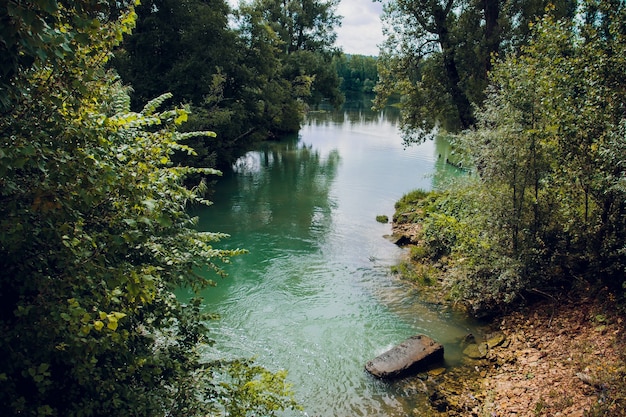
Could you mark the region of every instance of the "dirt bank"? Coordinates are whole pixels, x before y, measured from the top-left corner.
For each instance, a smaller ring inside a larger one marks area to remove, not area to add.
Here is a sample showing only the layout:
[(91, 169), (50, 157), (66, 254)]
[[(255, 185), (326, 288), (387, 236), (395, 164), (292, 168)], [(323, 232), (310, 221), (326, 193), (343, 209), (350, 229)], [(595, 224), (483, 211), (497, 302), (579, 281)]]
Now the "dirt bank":
[(618, 307), (612, 295), (605, 290), (587, 295), (572, 295), (561, 300), (549, 299), (498, 318), (487, 331), (503, 334), (506, 339), (502, 345), (488, 349), (485, 359), (473, 360), (467, 359), (465, 370), (454, 370), (439, 377), (437, 389), (431, 396), (431, 403), (437, 411), (432, 415), (464, 416), (626, 416), (626, 341), (624, 337), (624, 321), (617, 312)]

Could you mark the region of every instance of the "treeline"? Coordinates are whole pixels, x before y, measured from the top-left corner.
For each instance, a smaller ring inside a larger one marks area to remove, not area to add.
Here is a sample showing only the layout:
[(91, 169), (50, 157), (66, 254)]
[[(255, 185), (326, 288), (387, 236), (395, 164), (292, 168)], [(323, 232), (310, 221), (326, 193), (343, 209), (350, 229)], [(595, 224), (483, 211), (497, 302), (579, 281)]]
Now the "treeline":
[(445, 280), (451, 296), (477, 313), (497, 309), (531, 294), (553, 295), (576, 286), (599, 284), (623, 297), (626, 285), (626, 119), (626, 7), (622, 1), (588, 0), (559, 9), (554, 5), (548, 6), (545, 14), (530, 25), (530, 37), (517, 48), (491, 61), (484, 96), (471, 113), (473, 121), (465, 131), (453, 138), (454, 145), (465, 157), (464, 166), (473, 166), (474, 173), (465, 183), (450, 190), (426, 195), (416, 193), (406, 197), (402, 205), (412, 200), (419, 208), (414, 219), (423, 223), (422, 246), (414, 251), (415, 258), (435, 260), (446, 267)]
[(174, 102), (189, 106), (191, 114), (185, 130), (211, 130), (217, 132), (217, 140), (207, 141), (196, 138), (186, 141), (199, 153), (194, 159), (184, 154), (178, 156), (179, 162), (196, 166), (222, 166), (230, 163), (256, 141), (280, 137), (283, 133), (298, 132), (306, 109), (318, 107), (322, 102), (338, 107), (344, 100), (344, 91), (371, 91), (376, 80), (375, 60), (358, 57), (346, 57), (334, 45), (336, 38), (334, 30), (341, 20), (335, 13), (336, 1), (303, 0), (287, 3), (277, 0), (257, 0), (240, 5), (238, 9), (232, 11), (225, 0), (147, 0), (137, 7), (137, 26), (116, 51), (112, 64), (124, 82), (132, 86), (132, 106), (135, 110), (152, 98), (167, 91), (172, 93)]
[(344, 94), (372, 94), (377, 83), (378, 79), (377, 57), (358, 55), (348, 55), (342, 54), (337, 56), (333, 60), (333, 65), (341, 81), (340, 88)]

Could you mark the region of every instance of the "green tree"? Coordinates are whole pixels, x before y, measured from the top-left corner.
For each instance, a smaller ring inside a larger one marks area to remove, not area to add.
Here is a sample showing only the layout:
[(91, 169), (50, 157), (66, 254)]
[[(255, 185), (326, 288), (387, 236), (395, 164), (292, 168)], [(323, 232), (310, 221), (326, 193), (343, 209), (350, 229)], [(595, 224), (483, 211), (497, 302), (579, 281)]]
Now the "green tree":
[[(616, 7), (607, 2), (588, 2), (586, 10), (599, 8), (602, 14), (589, 20), (591, 24), (580, 24), (547, 16), (534, 29), (533, 43), (522, 49), (524, 55), (506, 60), (494, 71), (493, 79), (497, 86), (487, 103), (482, 118), (481, 140), (472, 143), (482, 177), (487, 181), (504, 185), (509, 189), (510, 203), (499, 207), (509, 207), (505, 229), (511, 231), (510, 247), (516, 253), (522, 246), (535, 252), (553, 252), (563, 244), (607, 266), (614, 263), (624, 228), (622, 217), (624, 200), (614, 189), (616, 174), (623, 172), (614, 158), (622, 158), (623, 154), (613, 141), (619, 131), (623, 116), (621, 108), (626, 100), (621, 73), (624, 62), (622, 45), (624, 33), (619, 24), (624, 21), (623, 7)], [(610, 147), (614, 151), (613, 164), (607, 164), (606, 155)], [(613, 261), (604, 258), (613, 252)], [(522, 244), (522, 236), (531, 240)]]
[(333, 64), (337, 73), (341, 80), (341, 88), (343, 92), (360, 93), (372, 93), (378, 79), (377, 66), (377, 59), (373, 57), (358, 55), (343, 55), (333, 58)]
[[(186, 0), (182, 2), (166, 0), (152, 0), (138, 8), (138, 27), (117, 52), (113, 63), (125, 81), (134, 85), (134, 107), (164, 90), (172, 91), (175, 101), (189, 104), (193, 110), (187, 129), (200, 130), (209, 128), (218, 134), (219, 140), (208, 142), (200, 138), (192, 138), (186, 143), (198, 149), (198, 158), (179, 153), (176, 160), (199, 167), (228, 165), (254, 142), (298, 130), (305, 110), (304, 101), (312, 96), (311, 85), (315, 79), (306, 67), (319, 69), (318, 85), (328, 85), (327, 69), (317, 57), (304, 54), (302, 59), (285, 59), (284, 42), (270, 22), (266, 20), (265, 11), (257, 6), (243, 4), (233, 12), (223, 0)], [(320, 95), (319, 88), (314, 93)]]
[(230, 9), (224, 0), (146, 0), (137, 9), (138, 18), (136, 27), (132, 34), (125, 39), (122, 48), (116, 51), (114, 65), (124, 80), (133, 86), (133, 108), (138, 109), (147, 101), (165, 91), (171, 91), (177, 103), (201, 103), (213, 87), (213, 76), (217, 73), (219, 68), (229, 68), (232, 63), (231, 56), (235, 46), (236, 35), (228, 26), (228, 15)]
[[(482, 103), (492, 60), (495, 56), (515, 52), (527, 39), (527, 25), (544, 12), (548, 1), (533, 1), (505, 2), (497, 0), (476, 1), (472, 0), (395, 0), (386, 4), (383, 14), (385, 37), (379, 58), (379, 76), (377, 105), (382, 106), (391, 94), (398, 93), (402, 96), (403, 121), (402, 125), (404, 139), (408, 143), (421, 141), (429, 137), (435, 127), (449, 131), (456, 132), (472, 127), (477, 121), (472, 108)], [(572, 0), (556, 1), (559, 15), (572, 16), (577, 2)]]
[(452, 292), (476, 312), (500, 307), (531, 291), (544, 292), (573, 285), (582, 280), (618, 288), (625, 286), (626, 254), (624, 243), (626, 234), (624, 180), (626, 155), (624, 146), (626, 89), (623, 73), (625, 64), (626, 6), (607, 0), (590, 0), (582, 3), (576, 19), (558, 18), (559, 12), (552, 9), (532, 26), (532, 36), (517, 54), (510, 54), (494, 64), (490, 76), (491, 84), (484, 105), (477, 110), (477, 127), (456, 138), (455, 145), (469, 156), (476, 173), (468, 182), (444, 194), (424, 198), (424, 208), (418, 211), (423, 228), (421, 240), (427, 246), (420, 253), (430, 253), (434, 258), (447, 257), (446, 281)]
[(263, 12), (263, 16), (284, 43), (284, 53), (289, 54), (300, 50), (319, 51), (332, 49), (336, 38), (335, 27), (340, 26), (340, 17), (335, 14), (335, 10), (338, 0), (254, 0), (253, 7)]
[(291, 82), (298, 77), (312, 77), (311, 94), (307, 101), (313, 105), (317, 105), (324, 99), (328, 99), (332, 105), (337, 106), (341, 104), (344, 98), (339, 89), (340, 80), (331, 63), (333, 56), (339, 53), (334, 44), (336, 37), (335, 28), (341, 24), (341, 19), (335, 12), (338, 0), (254, 0), (251, 4), (252, 8), (261, 13), (264, 21), (278, 36), (283, 53), (284, 71), (283, 76)]
[[(11, 110), (0, 115), (0, 266), (3, 271), (0, 281), (0, 414), (5, 415), (52, 416), (131, 416), (224, 414), (236, 403), (242, 416), (252, 409), (267, 416), (292, 405), (283, 373), (272, 374), (247, 362), (203, 363), (199, 348), (208, 342), (202, 300), (194, 298), (183, 304), (172, 292), (181, 286), (198, 290), (214, 283), (197, 272), (207, 270), (222, 275), (220, 264), (243, 251), (214, 248), (222, 233), (198, 233), (186, 211), (187, 204), (202, 203), (203, 184), (191, 190), (181, 185), (185, 175), (199, 170), (174, 165), (171, 158), (174, 151), (194, 152), (179, 142), (190, 136), (214, 137), (210, 132), (179, 133), (178, 126), (189, 117), (186, 109), (158, 110), (169, 94), (150, 101), (140, 112), (131, 112), (128, 91), (104, 66), (113, 49), (134, 24), (135, 16), (132, 6), (111, 17), (94, 11), (96, 17), (83, 26), (72, 26), (72, 21), (64, 18), (63, 4), (53, 11), (54, 2), (36, 2), (50, 8), (46, 31), (61, 34), (69, 43), (58, 48), (70, 50), (61, 61), (36, 52), (32, 63), (13, 72), (5, 97), (10, 98)], [(218, 174), (212, 169), (201, 169), (204, 175)]]
[[(532, 38), (519, 55), (512, 55), (495, 65), (491, 78), (493, 85), (479, 114), (478, 128), (473, 132), (462, 136), (459, 143), (471, 152), (478, 173), (477, 196), (482, 202), (482, 226), (477, 226), (493, 245), (490, 250), (493, 256), (477, 251), (474, 266), (467, 270), (469, 277), (462, 286), (475, 299), (485, 299), (484, 294), (509, 282), (508, 290), (518, 294), (525, 290), (567, 283), (573, 275), (615, 286), (623, 285), (626, 257), (624, 249), (626, 196), (622, 186), (626, 156), (623, 144), (626, 85), (623, 78), (626, 11), (623, 4), (600, 0), (584, 2), (581, 12), (585, 19), (557, 19), (549, 13), (532, 28)], [(509, 259), (502, 269), (502, 259)]]

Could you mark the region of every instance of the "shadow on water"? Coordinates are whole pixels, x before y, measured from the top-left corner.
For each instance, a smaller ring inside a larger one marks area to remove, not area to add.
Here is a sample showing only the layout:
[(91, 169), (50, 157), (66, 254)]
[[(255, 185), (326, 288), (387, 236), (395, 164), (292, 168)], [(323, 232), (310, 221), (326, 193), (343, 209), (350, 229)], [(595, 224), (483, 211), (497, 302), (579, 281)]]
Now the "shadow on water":
[(223, 242), (223, 247), (247, 249), (250, 253), (236, 258), (226, 267), (229, 277), (203, 294), (208, 310), (219, 314), (223, 319), (210, 324), (216, 344), (206, 353), (208, 357), (256, 357), (260, 364), (272, 370), (287, 369), (297, 399), (311, 416), (403, 416), (426, 399), (414, 392), (415, 386), (404, 383), (385, 383), (370, 376), (363, 368), (367, 361), (414, 334), (424, 333), (442, 342), (446, 348), (446, 365), (453, 366), (461, 354), (454, 350), (456, 341), (471, 331), (474, 324), (459, 316), (435, 306), (424, 304), (410, 287), (390, 276), (390, 267), (399, 261), (405, 252), (382, 237), (390, 232), (390, 225), (375, 222), (376, 215), (387, 214), (391, 219), (394, 204), (402, 195), (416, 188), (429, 189), (436, 187), (435, 173), (440, 170), (438, 154), (446, 151), (445, 144), (431, 142), (407, 149), (403, 148), (394, 117), (362, 108), (311, 113), (298, 136), (278, 143), (269, 143), (241, 157), (217, 183), (212, 206), (195, 209), (201, 230), (226, 232), (232, 236)]

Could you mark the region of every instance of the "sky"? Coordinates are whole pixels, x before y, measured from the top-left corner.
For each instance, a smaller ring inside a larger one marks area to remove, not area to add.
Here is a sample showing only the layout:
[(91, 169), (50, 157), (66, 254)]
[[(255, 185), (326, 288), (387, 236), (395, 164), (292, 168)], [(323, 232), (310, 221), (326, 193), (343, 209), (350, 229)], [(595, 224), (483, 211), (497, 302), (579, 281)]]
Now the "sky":
[(371, 55), (378, 56), (378, 45), (383, 42), (382, 28), (380, 17), (382, 10), (382, 3), (369, 0), (341, 0), (337, 9), (337, 15), (343, 16), (342, 21), (342, 26), (336, 29), (337, 37), (336, 45), (342, 48), (344, 53), (349, 54)]

